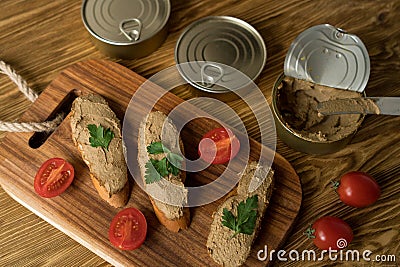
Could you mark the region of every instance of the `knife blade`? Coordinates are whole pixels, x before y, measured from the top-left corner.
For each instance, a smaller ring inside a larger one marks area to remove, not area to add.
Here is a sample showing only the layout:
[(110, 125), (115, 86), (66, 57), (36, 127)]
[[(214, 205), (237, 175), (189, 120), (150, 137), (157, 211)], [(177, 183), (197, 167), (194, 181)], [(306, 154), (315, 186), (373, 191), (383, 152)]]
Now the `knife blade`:
[(369, 114), (392, 115), (400, 115), (400, 97), (365, 97), (363, 98), (357, 98), (341, 99), (331, 100), (319, 103), (317, 107), (318, 112), (323, 115), (353, 114)]

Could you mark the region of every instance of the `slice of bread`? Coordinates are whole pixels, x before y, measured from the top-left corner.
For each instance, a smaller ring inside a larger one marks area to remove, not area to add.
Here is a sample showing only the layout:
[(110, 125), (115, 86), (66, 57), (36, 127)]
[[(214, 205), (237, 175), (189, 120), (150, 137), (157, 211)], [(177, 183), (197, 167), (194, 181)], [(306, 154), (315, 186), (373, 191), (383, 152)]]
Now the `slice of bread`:
[[(213, 259), (217, 263), (224, 266), (241, 266), (246, 260), (250, 253), (252, 245), (257, 235), (259, 228), (270, 198), (272, 194), (274, 174), (273, 170), (269, 169), (265, 169), (256, 162), (250, 162), (244, 171), (236, 191), (227, 198), (214, 214), (212, 223), (206, 246), (209, 254)], [(230, 229), (222, 224), (223, 210), (225, 208), (230, 211), (236, 218), (237, 214), (237, 208), (240, 202), (245, 201), (254, 195), (258, 195), (258, 203), (256, 224), (255, 229), (251, 235), (240, 233), (234, 236), (234, 231)]]
[[(164, 113), (156, 111), (149, 114), (140, 124), (138, 142), (138, 160), (142, 176), (146, 191), (149, 195), (150, 200), (153, 206), (155, 213), (161, 224), (171, 231), (177, 232), (181, 229), (187, 229), (190, 222), (190, 213), (189, 208), (183, 207), (187, 200), (187, 191), (184, 187), (184, 183), (186, 178), (186, 172), (181, 170), (178, 175), (174, 175), (170, 174), (160, 181), (152, 183), (146, 184), (145, 178), (146, 172), (146, 163), (151, 159), (161, 160), (167, 155), (163, 153), (155, 155), (147, 153), (147, 147), (153, 143), (162, 141), (163, 145), (173, 152), (180, 150), (184, 154), (183, 143), (179, 137), (179, 133), (173, 123)], [(173, 202), (174, 205), (168, 204)], [(165, 127), (163, 131), (163, 126)]]
[[(72, 134), (72, 138), (84, 161), (89, 168), (92, 181), (101, 198), (108, 202), (112, 206), (117, 207), (121, 207), (125, 205), (129, 196), (129, 185), (127, 173), (127, 168), (124, 156), (120, 122), (113, 111), (109, 107), (105, 99), (98, 95), (92, 94), (88, 94), (79, 97), (75, 99), (72, 105), (70, 116)], [(105, 129), (109, 129), (115, 134), (109, 145), (108, 150), (102, 147), (92, 147), (89, 140), (90, 134), (87, 126), (91, 124), (101, 126)]]

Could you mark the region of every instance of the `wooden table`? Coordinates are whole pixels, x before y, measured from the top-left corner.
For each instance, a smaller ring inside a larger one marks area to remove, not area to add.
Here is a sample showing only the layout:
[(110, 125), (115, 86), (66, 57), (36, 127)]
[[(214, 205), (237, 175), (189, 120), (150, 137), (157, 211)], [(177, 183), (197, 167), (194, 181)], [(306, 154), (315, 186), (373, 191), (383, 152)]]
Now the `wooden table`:
[[(287, 158), (295, 168), (302, 181), (304, 199), (297, 223), (282, 249), (289, 251), (294, 248), (300, 251), (316, 247), (302, 235), (307, 226), (318, 218), (327, 215), (339, 216), (352, 226), (355, 236), (350, 248), (362, 251), (368, 249), (375, 255), (396, 255), (398, 262), (387, 262), (385, 266), (398, 266), (400, 262), (400, 132), (400, 117), (369, 115), (350, 145), (343, 150), (334, 154), (322, 156), (312, 156), (294, 151), (278, 140), (277, 151)], [(257, 83), (269, 101), (273, 82), (282, 71), (284, 58), (290, 44), (299, 33), (314, 25), (328, 23), (344, 29), (360, 37), (368, 49), (371, 61), (371, 75), (366, 91), (369, 96), (400, 96), (400, 2), (396, 0), (379, 1), (373, 0), (361, 0), (357, 1), (339, 0), (330, 1), (318, 0), (299, 1), (231, 0), (214, 1), (210, 0), (196, 1), (172, 0), (172, 12), (168, 38), (161, 48), (146, 58), (134, 60), (114, 60), (147, 78), (159, 71), (174, 64), (174, 46), (182, 30), (193, 21), (208, 15), (231, 15), (245, 20), (257, 28), (265, 40), (268, 50), (267, 64)], [(61, 70), (72, 63), (91, 58), (107, 58), (100, 54), (89, 40), (89, 36), (82, 23), (80, 15), (81, 0), (61, 0), (21, 1), (1, 0), (0, 5), (0, 58), (13, 66), (28, 82), (31, 87), (38, 92), (42, 91)], [(109, 264), (17, 203), (0, 188), (0, 266), (108, 266)], [(360, 210), (343, 205), (330, 187), (330, 181), (351, 170), (359, 170), (368, 172), (375, 177), (382, 189), (382, 196), (375, 205)], [(0, 76), (0, 120), (16, 120), (30, 104), (6, 76)], [(274, 264), (283, 266), (310, 265), (334, 265), (335, 261), (319, 262), (280, 262), (276, 260)], [(257, 126), (250, 126), (250, 136), (259, 139)], [(176, 91), (182, 98), (190, 98), (190, 92)], [(235, 109), (241, 109), (236, 102), (230, 102)], [(0, 133), (0, 140), (6, 134)]]

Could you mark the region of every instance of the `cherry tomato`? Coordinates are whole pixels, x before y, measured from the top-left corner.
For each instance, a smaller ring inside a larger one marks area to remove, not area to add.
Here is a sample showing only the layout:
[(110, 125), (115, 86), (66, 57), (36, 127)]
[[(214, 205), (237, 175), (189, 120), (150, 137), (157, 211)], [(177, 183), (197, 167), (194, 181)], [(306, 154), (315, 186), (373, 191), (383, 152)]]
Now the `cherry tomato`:
[(351, 228), (346, 222), (339, 218), (331, 216), (326, 216), (318, 219), (314, 223), (305, 233), (308, 237), (313, 239), (314, 244), (319, 248), (323, 250), (327, 250), (329, 249), (334, 250), (338, 250), (347, 247), (349, 243), (353, 240), (353, 233)]
[(62, 158), (52, 158), (43, 163), (36, 175), (34, 181), (34, 188), (37, 193), (42, 197), (49, 198), (57, 196), (65, 191), (69, 187), (72, 182), (74, 178), (74, 170), (73, 166)]
[(376, 202), (380, 195), (380, 187), (373, 178), (369, 174), (362, 172), (349, 172), (341, 177), (340, 182), (333, 182), (335, 188), (338, 194), (341, 201), (346, 204), (350, 206), (359, 208), (368, 206)]
[(118, 213), (113, 219), (110, 225), (109, 232), (109, 239), (112, 244), (116, 247), (122, 250), (133, 250), (138, 248), (145, 240), (147, 232), (147, 223), (145, 218), (143, 214), (138, 209), (134, 208), (126, 208)]
[(213, 129), (205, 134), (201, 140), (198, 147), (198, 151), (200, 158), (209, 163), (216, 164), (222, 164), (227, 162), (236, 156), (240, 148), (240, 143), (238, 138), (233, 134), (231, 130), (222, 127), (222, 128)]

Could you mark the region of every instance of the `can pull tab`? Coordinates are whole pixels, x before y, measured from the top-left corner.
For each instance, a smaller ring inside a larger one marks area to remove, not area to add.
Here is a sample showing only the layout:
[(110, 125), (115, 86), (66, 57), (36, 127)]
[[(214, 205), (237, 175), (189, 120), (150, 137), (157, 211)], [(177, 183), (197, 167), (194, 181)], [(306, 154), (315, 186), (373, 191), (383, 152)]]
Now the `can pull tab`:
[(344, 30), (340, 28), (336, 28), (335, 37), (338, 39), (340, 39), (344, 37), (347, 32)]
[[(206, 87), (211, 87), (216, 83), (222, 78), (224, 74), (224, 69), (223, 71), (222, 67), (216, 64), (209, 63), (205, 63), (201, 68), (201, 74), (202, 84)], [(215, 75), (210, 75), (206, 73), (207, 68), (208, 69), (210, 70), (207, 72), (214, 74), (215, 72)]]
[(122, 20), (119, 25), (119, 29), (124, 36), (130, 41), (138, 41), (140, 38), (140, 36), (142, 28), (142, 23), (139, 19), (135, 18), (130, 18), (128, 19)]

